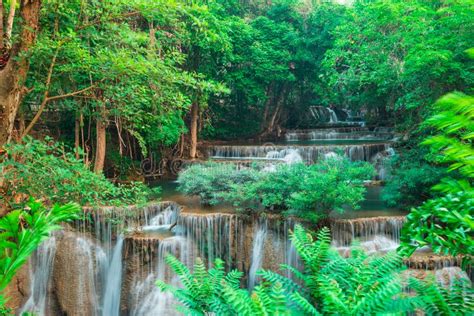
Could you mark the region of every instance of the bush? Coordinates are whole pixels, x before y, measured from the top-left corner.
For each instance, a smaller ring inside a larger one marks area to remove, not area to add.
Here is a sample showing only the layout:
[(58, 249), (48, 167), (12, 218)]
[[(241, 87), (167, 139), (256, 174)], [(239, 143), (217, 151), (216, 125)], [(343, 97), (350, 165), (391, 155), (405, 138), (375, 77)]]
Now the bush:
[(44, 142), (30, 138), (26, 138), (23, 143), (5, 145), (6, 154), (0, 162), (0, 168), (5, 192), (2, 203), (6, 204), (10, 209), (22, 203), (31, 196), (49, 203), (64, 203), (73, 201), (83, 205), (106, 205), (135, 204), (144, 203), (158, 192), (150, 189), (142, 183), (136, 182), (126, 185), (120, 185), (116, 186), (109, 181), (101, 174), (97, 174), (93, 172), (62, 145), (48, 138)]
[(446, 168), (429, 163), (424, 157), (429, 153), (426, 149), (415, 148), (394, 156), (389, 162), (390, 175), (387, 180), (386, 185), (383, 190), (382, 198), (389, 206), (408, 207), (419, 205), (428, 199), (434, 196), (434, 192), (430, 189), (439, 182), (447, 173)]
[(245, 185), (249, 183), (256, 182), (261, 175), (254, 169), (245, 169), (239, 170), (233, 165), (229, 164), (209, 163), (203, 164), (193, 164), (184, 171), (179, 174), (178, 181), (179, 185), (178, 190), (190, 196), (199, 196), (201, 203), (207, 205), (213, 205), (222, 202), (225, 194), (235, 190), (236, 186)]
[(344, 206), (358, 207), (358, 203), (363, 199), (365, 191), (363, 181), (372, 177), (375, 169), (369, 164), (364, 162), (352, 162), (344, 157), (328, 158), (309, 167), (303, 164), (279, 165), (272, 171), (257, 165), (252, 167), (239, 170), (232, 165), (210, 164), (192, 166), (179, 175), (179, 190), (188, 195), (199, 196), (203, 204), (215, 204), (223, 202), (229, 202), (241, 209), (244, 208), (253, 210), (264, 209), (275, 212), (281, 212), (314, 221), (327, 216), (332, 210), (343, 211)]

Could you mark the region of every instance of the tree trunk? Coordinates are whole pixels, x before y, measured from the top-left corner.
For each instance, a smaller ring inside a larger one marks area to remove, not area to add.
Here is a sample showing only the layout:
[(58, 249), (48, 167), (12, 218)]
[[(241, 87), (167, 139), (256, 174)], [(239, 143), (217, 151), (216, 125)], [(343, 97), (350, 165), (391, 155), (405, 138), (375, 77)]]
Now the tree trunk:
[(15, 119), (21, 102), (26, 90), (24, 86), (29, 68), (29, 59), (18, 57), (21, 55), (26, 55), (29, 50), (35, 43), (39, 17), (41, 2), (40, 0), (22, 0), (20, 6), (20, 12), (22, 20), (21, 34), (19, 36), (19, 42), (15, 43), (12, 47), (9, 58), (4, 68), (0, 70), (0, 147), (11, 140)]
[[(277, 90), (277, 91), (269, 102), (266, 107), (266, 116), (262, 124), (262, 129), (260, 137), (265, 137), (273, 133), (276, 127), (284, 105), (286, 97), (285, 95), (286, 91), (286, 87), (284, 86)], [(270, 117), (270, 109), (272, 106), (275, 108), (273, 112)]]
[(103, 106), (100, 109), (101, 115), (97, 118), (96, 123), (96, 148), (94, 168), (94, 172), (98, 173), (102, 173), (104, 168), (106, 152), (106, 132), (107, 120), (105, 110)]
[(196, 101), (192, 104), (191, 109), (190, 136), (190, 158), (193, 159), (197, 158), (197, 145), (198, 137), (197, 137), (199, 110), (199, 106), (197, 101)]
[(80, 158), (79, 151), (81, 140), (81, 128), (80, 115), (76, 113), (75, 122), (75, 127), (74, 132), (75, 138), (75, 155), (76, 159), (79, 159)]

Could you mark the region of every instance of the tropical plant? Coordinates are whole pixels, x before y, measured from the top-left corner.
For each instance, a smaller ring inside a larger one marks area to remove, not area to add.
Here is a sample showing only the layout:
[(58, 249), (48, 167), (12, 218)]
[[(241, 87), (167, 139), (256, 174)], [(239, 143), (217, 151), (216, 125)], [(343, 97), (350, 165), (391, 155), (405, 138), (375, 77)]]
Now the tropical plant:
[(471, 257), (474, 250), (474, 190), (471, 184), (474, 177), (474, 150), (472, 146), (472, 139), (474, 132), (474, 98), (460, 93), (451, 93), (440, 99), (435, 105), (438, 113), (426, 120), (425, 125), (435, 130), (437, 134), (426, 139), (423, 144), (429, 146), (438, 163), (448, 164), (448, 170), (458, 172), (460, 176), (456, 178), (450, 177), (444, 178), (434, 189), (448, 194), (426, 202), (418, 208), (412, 210), (402, 231), (402, 252), (409, 255), (418, 248), (424, 246), (431, 246), (434, 252), (438, 253), (456, 255), (464, 255), (465, 264), (469, 264), (473, 261)]
[(434, 189), (449, 193), (473, 190), (471, 183), (474, 176), (474, 149), (472, 143), (474, 136), (474, 97), (461, 93), (451, 93), (444, 96), (437, 101), (434, 106), (435, 114), (427, 119), (424, 123), (424, 126), (435, 130), (436, 134), (424, 140), (422, 144), (430, 147), (435, 158), (434, 159), (437, 163), (448, 164), (448, 171), (457, 171), (462, 179), (457, 179), (449, 178), (442, 180), (440, 184), (436, 185)]
[(430, 105), (445, 93), (454, 90), (463, 90), (473, 85), (473, 78), (471, 74), (472, 64), (463, 53), (472, 43), (468, 39), (473, 37), (473, 13), (471, 0), (452, 1), (426, 1), (376, 0), (374, 1), (355, 1), (353, 6), (347, 10), (344, 19), (333, 32), (334, 44), (325, 54), (323, 77), (328, 84), (328, 89), (323, 91), (322, 99), (334, 104), (343, 104), (347, 107), (355, 109), (365, 109), (375, 122), (386, 120), (396, 123), (403, 132), (416, 130), (420, 122), (431, 109)]
[(242, 185), (247, 185), (252, 182), (258, 181), (259, 173), (252, 169), (244, 169), (238, 170), (233, 164), (207, 163), (204, 164), (193, 164), (180, 173), (178, 177), (178, 190), (190, 196), (199, 196), (201, 203), (213, 205), (222, 202), (222, 196), (228, 192), (234, 190), (235, 186)]
[(407, 216), (407, 221), (402, 230), (401, 236), (402, 246), (401, 251), (407, 255), (409, 255), (418, 248), (430, 246), (435, 253), (454, 256), (465, 255), (465, 259), (470, 260), (466, 264), (472, 261), (471, 256), (474, 252), (474, 220), (473, 216), (474, 212), (474, 191), (459, 192), (450, 194), (445, 196), (429, 200), (419, 207), (413, 209)]
[(80, 160), (62, 144), (54, 142), (50, 137), (42, 141), (26, 138), (24, 143), (10, 144), (5, 147), (6, 153), (0, 164), (1, 176), (6, 194), (2, 195), (0, 201), (10, 209), (22, 204), (27, 199), (32, 196), (50, 203), (65, 203), (72, 200), (82, 205), (107, 205), (143, 203), (153, 196), (154, 192), (142, 183), (135, 182), (128, 185), (114, 185), (101, 174), (94, 173)]
[(194, 266), (193, 273), (182, 263), (173, 256), (167, 256), (166, 261), (172, 269), (179, 277), (185, 288), (175, 288), (160, 280), (156, 282), (161, 291), (168, 291), (174, 295), (183, 305), (176, 309), (186, 315), (205, 315), (210, 312), (216, 313), (218, 315), (287, 315), (286, 308), (287, 301), (284, 295), (282, 286), (278, 283), (268, 288), (263, 286), (255, 288), (251, 296), (246, 290), (240, 288), (242, 272), (235, 270), (226, 273), (224, 270), (224, 262), (218, 258), (214, 263), (214, 268), (210, 269), (206, 272), (206, 267), (202, 260), (198, 258)]
[(423, 310), (429, 315), (466, 315), (474, 312), (474, 292), (470, 279), (456, 277), (448, 288), (438, 282), (432, 277), (428, 280), (423, 281), (415, 278), (409, 278), (409, 287), (419, 294), (422, 301)]
[[(0, 293), (5, 289), (17, 272), (41, 243), (43, 241), (49, 237), (50, 233), (61, 228), (60, 223), (75, 219), (79, 214), (80, 208), (78, 204), (70, 203), (61, 206), (56, 204), (48, 210), (42, 203), (30, 200), (23, 209), (19, 209), (11, 211), (0, 219)], [(0, 295), (0, 308), (7, 301)]]
[[(318, 232), (315, 239), (310, 233), (300, 226), (296, 226), (294, 231), (291, 235), (291, 240), (304, 264), (304, 270), (300, 272), (292, 267), (282, 266), (286, 269), (289, 269), (302, 284), (304, 291), (300, 292), (295, 291), (296, 287), (295, 282), (285, 282), (284, 286), (293, 302), (309, 314), (315, 314), (319, 312), (325, 314), (336, 314), (340, 313), (345, 315), (374, 314), (383, 313), (389, 311), (396, 313), (411, 311), (418, 306), (417, 298), (411, 298), (403, 293), (403, 279), (401, 273), (403, 269), (402, 258), (395, 253), (391, 253), (381, 256), (368, 256), (363, 249), (357, 247), (353, 248), (349, 257), (345, 258), (330, 248), (330, 234), (328, 229), (324, 229)], [(259, 273), (264, 279), (274, 282), (282, 278), (279, 274), (269, 271), (263, 271)]]
[[(434, 278), (423, 280), (414, 279), (405, 273), (402, 258), (395, 252), (380, 256), (369, 256), (357, 245), (352, 249), (349, 257), (343, 257), (330, 247), (331, 243), (329, 230), (325, 227), (314, 236), (298, 224), (291, 234), (291, 240), (304, 264), (302, 272), (292, 266), (282, 265), (282, 269), (294, 275), (292, 280), (275, 272), (264, 270), (257, 272), (264, 281), (251, 292), (240, 288), (240, 280), (242, 273), (234, 270), (226, 274), (222, 260), (217, 260), (214, 268), (207, 271), (201, 259), (197, 260), (193, 274), (183, 263), (169, 255), (166, 260), (173, 270), (181, 279), (184, 288), (176, 288), (167, 284), (162, 279), (156, 282), (162, 291), (170, 291), (184, 306), (179, 307), (180, 311), (187, 315), (201, 315), (212, 313), (219, 315), (314, 315), (335, 314), (350, 315), (373, 314), (404, 314), (408, 312), (424, 311), (430, 314), (443, 313), (459, 314), (473, 312), (474, 299), (470, 282), (463, 279), (457, 281), (458, 285), (448, 289), (436, 284)], [(412, 292), (407, 292), (406, 284), (410, 286)]]
[(435, 164), (426, 157), (428, 154), (427, 148), (419, 147), (417, 141), (413, 148), (400, 148), (400, 152), (393, 156), (388, 162), (388, 175), (382, 193), (382, 198), (389, 206), (403, 208), (410, 208), (421, 204), (428, 199), (440, 194), (432, 190), (433, 186), (441, 181), (442, 178), (446, 176), (447, 172), (446, 168), (440, 165)]

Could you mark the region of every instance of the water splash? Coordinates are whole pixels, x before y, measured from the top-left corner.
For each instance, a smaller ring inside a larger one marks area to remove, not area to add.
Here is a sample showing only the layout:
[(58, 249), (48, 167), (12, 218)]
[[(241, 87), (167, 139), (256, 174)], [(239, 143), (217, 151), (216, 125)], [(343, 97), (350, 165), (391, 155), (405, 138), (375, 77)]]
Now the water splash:
[(330, 118), (330, 122), (331, 124), (338, 123), (338, 118), (336, 114), (332, 109), (328, 108), (327, 110), (329, 111)]
[(160, 213), (152, 218), (148, 223), (148, 224), (140, 228), (142, 231), (147, 232), (170, 230), (172, 226), (177, 223), (180, 211), (180, 210), (175, 207), (169, 206), (164, 210)]

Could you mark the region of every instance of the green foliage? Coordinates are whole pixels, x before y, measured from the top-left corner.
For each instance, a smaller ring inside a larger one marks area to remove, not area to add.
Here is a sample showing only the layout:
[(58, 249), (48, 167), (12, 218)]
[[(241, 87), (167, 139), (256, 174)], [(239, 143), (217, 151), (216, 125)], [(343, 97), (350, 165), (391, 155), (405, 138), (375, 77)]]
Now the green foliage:
[(464, 51), (472, 45), (469, 39), (473, 37), (473, 9), (471, 0), (454, 1), (429, 1), (377, 0), (375, 1), (356, 1), (353, 7), (348, 10), (344, 22), (339, 24), (334, 33), (334, 47), (326, 52), (324, 66), (332, 102), (358, 109), (368, 109), (377, 120), (392, 117), (406, 130), (414, 129), (435, 100), (448, 91), (465, 89), (473, 84), (472, 63), (466, 57)]
[[(349, 258), (343, 258), (336, 252), (330, 249), (330, 230), (324, 229), (319, 232), (316, 239), (300, 226), (296, 226), (291, 238), (293, 244), (304, 263), (304, 271), (294, 275), (301, 280), (307, 292), (305, 301), (301, 295), (295, 295), (294, 290), (288, 293), (292, 299), (296, 299), (295, 303), (303, 307), (309, 302), (319, 302), (315, 305), (322, 314), (342, 313), (346, 315), (371, 314), (383, 313), (387, 311), (398, 313), (413, 310), (417, 305), (416, 301), (404, 295), (402, 290), (403, 286), (401, 275), (402, 267), (402, 258), (392, 252), (380, 257), (369, 256), (362, 250), (357, 247), (353, 249)], [(275, 273), (266, 271), (264, 275), (271, 275)]]
[(433, 199), (428, 201), (418, 208), (414, 209), (407, 217), (407, 221), (402, 232), (402, 252), (410, 254), (419, 247), (430, 245), (435, 253), (458, 255), (464, 255), (465, 264), (472, 264), (472, 254), (474, 250), (474, 190), (471, 185), (474, 175), (474, 151), (472, 147), (472, 136), (474, 132), (474, 98), (458, 93), (453, 93), (442, 98), (434, 105), (439, 112), (425, 121), (425, 125), (436, 130), (436, 134), (426, 139), (423, 144), (430, 147), (437, 162), (447, 164), (450, 171), (456, 170), (460, 175), (460, 179), (444, 178), (440, 184), (436, 185), (434, 189), (447, 193), (445, 196)]
[(407, 217), (407, 221), (402, 230), (402, 236), (401, 240), (405, 248), (411, 250), (411, 252), (420, 247), (427, 246), (431, 246), (434, 252), (445, 255), (471, 255), (474, 251), (474, 220), (473, 216), (474, 212), (474, 196), (473, 191), (466, 191), (449, 194), (445, 196), (429, 200), (419, 207), (412, 210)]
[(10, 144), (5, 147), (6, 155), (0, 163), (0, 167), (6, 193), (2, 198), (2, 202), (12, 208), (30, 196), (43, 199), (49, 203), (65, 203), (72, 200), (82, 205), (110, 205), (144, 203), (156, 193), (141, 183), (135, 182), (128, 185), (114, 185), (103, 176), (90, 171), (83, 161), (78, 159), (61, 144), (46, 138), (45, 142), (28, 138), (22, 143)]
[[(0, 292), (2, 292), (10, 282), (16, 273), (40, 244), (49, 236), (52, 231), (61, 229), (60, 223), (74, 219), (78, 216), (80, 209), (79, 205), (71, 203), (61, 206), (55, 205), (50, 209), (46, 209), (41, 203), (31, 200), (24, 209), (18, 209), (10, 212), (0, 219)], [(0, 295), (0, 311), (5, 302), (5, 298)]]
[(474, 291), (470, 283), (470, 280), (461, 278), (460, 279), (456, 278), (453, 282), (454, 282), (449, 288), (445, 288), (432, 279), (428, 282), (419, 280), (412, 277), (409, 281), (409, 286), (418, 293), (425, 293), (421, 298), (423, 302), (424, 309), (428, 315), (465, 315), (474, 312)]
[[(435, 283), (434, 277), (423, 280), (412, 279), (403, 273), (404, 269), (401, 257), (394, 252), (381, 256), (369, 256), (360, 248), (356, 247), (352, 249), (350, 257), (344, 258), (331, 248), (330, 231), (325, 227), (314, 236), (297, 224), (291, 235), (291, 240), (304, 264), (304, 270), (300, 271), (290, 266), (281, 265), (283, 269), (288, 270), (293, 274), (297, 282), (271, 271), (262, 270), (257, 273), (265, 280), (250, 293), (238, 287), (242, 274), (236, 270), (225, 275), (223, 261), (217, 260), (214, 268), (206, 272), (204, 263), (198, 258), (193, 273), (182, 263), (173, 257), (168, 257), (167, 262), (180, 278), (184, 287), (180, 289), (170, 286), (159, 280), (157, 284), (161, 290), (170, 292), (185, 306), (178, 309), (187, 315), (203, 315), (211, 313), (222, 315), (326, 315), (338, 314), (349, 315), (374, 314), (403, 314), (422, 311), (430, 314), (463, 314), (473, 310), (473, 298), (471, 285), (468, 280), (460, 279), (453, 287), (446, 289)], [(407, 284), (412, 292), (405, 292)]]
[(430, 190), (434, 185), (440, 182), (442, 178), (446, 176), (447, 170), (443, 166), (435, 165), (424, 157), (428, 156), (425, 148), (416, 147), (408, 150), (401, 148), (401, 152), (391, 158), (388, 164), (388, 170), (389, 176), (383, 189), (383, 193), (382, 197), (389, 206), (407, 208), (419, 205), (426, 200), (432, 197), (437, 193)]
[(472, 187), (470, 183), (474, 177), (474, 149), (472, 145), (472, 141), (474, 137), (474, 97), (459, 93), (451, 93), (438, 100), (435, 105), (436, 114), (427, 119), (423, 125), (435, 129), (437, 134), (424, 140), (423, 144), (429, 146), (436, 156), (434, 161), (449, 165), (448, 171), (458, 171), (464, 180), (445, 179), (442, 183), (436, 186), (435, 189), (445, 192), (458, 192), (459, 190), (472, 191)]
[(367, 163), (359, 162), (351, 162), (348, 158), (342, 157), (324, 159), (313, 165), (307, 166), (303, 164), (277, 165), (274, 171), (258, 166), (239, 169), (232, 165), (226, 164), (217, 164), (193, 165), (180, 174), (178, 180), (180, 184), (178, 189), (188, 195), (199, 196), (203, 204), (216, 204), (222, 202), (229, 202), (240, 208), (252, 209), (256, 211), (262, 208), (276, 212), (282, 212), (316, 222), (334, 210), (342, 212), (346, 206), (357, 208), (365, 193), (363, 181), (371, 178), (374, 172), (373, 167)]
[(234, 190), (235, 186), (244, 185), (254, 181), (258, 181), (259, 173), (252, 169), (245, 169), (239, 170), (231, 164), (207, 163), (205, 164), (194, 164), (179, 174), (178, 181), (179, 185), (178, 190), (190, 196), (199, 196), (202, 204), (216, 204), (222, 201), (222, 196), (230, 191)]

